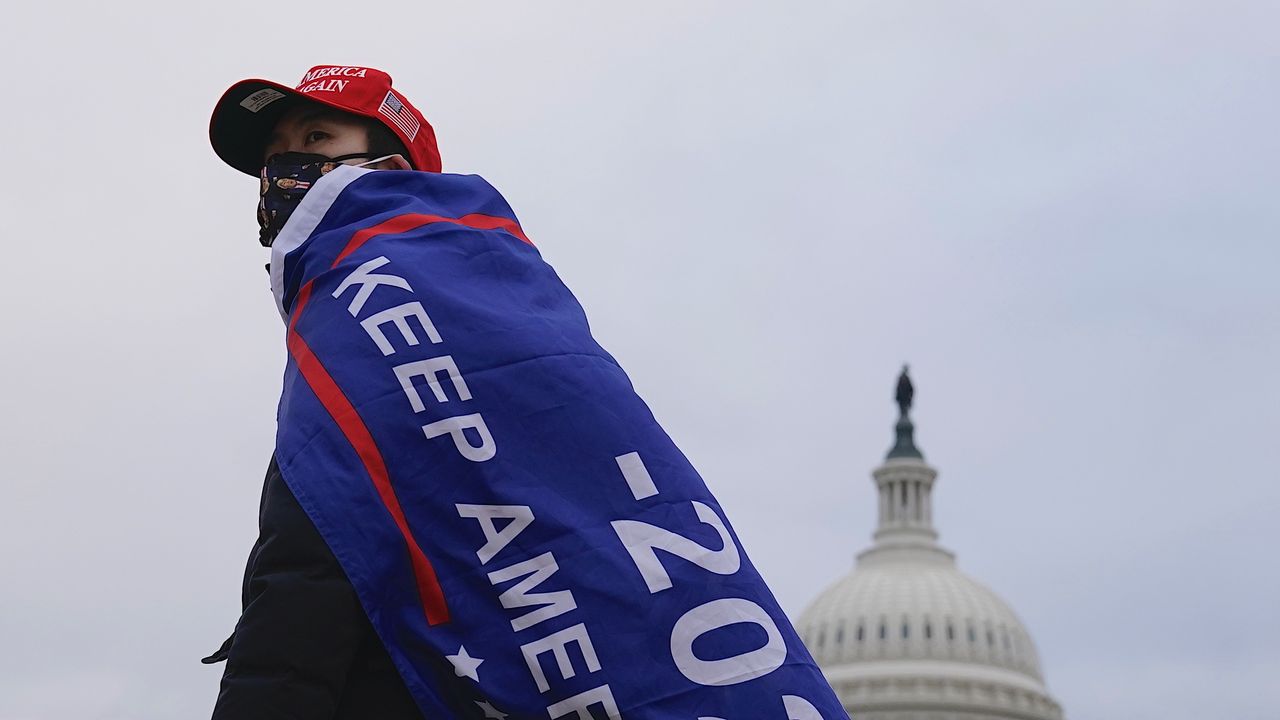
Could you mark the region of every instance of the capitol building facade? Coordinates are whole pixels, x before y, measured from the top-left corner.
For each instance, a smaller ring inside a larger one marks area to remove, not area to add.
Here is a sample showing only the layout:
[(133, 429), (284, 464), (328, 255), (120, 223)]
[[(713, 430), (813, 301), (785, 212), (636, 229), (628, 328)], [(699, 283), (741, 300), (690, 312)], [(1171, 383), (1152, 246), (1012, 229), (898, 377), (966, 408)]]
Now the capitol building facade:
[(854, 569), (816, 597), (795, 625), (846, 709), (857, 720), (1061, 720), (1064, 712), (1047, 690), (1034, 643), (1023, 623), (998, 595), (957, 569), (955, 555), (938, 544), (932, 520), (932, 491), (937, 474), (915, 445), (910, 410), (913, 392), (905, 367), (897, 385), (900, 416), (896, 426), (896, 443), (873, 475), (879, 494), (878, 525), (872, 546), (858, 555)]

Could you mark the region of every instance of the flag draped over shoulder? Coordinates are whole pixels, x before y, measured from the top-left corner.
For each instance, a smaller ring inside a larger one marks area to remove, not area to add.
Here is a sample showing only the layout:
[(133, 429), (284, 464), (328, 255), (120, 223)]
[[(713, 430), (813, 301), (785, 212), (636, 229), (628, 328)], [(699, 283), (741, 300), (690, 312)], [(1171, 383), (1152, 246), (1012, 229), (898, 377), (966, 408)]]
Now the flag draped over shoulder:
[(427, 718), (722, 718), (726, 720), (831, 720), (848, 717), (745, 553), (717, 501), (641, 400), (617, 362), (594, 341), (581, 307), (524, 234), (504, 199), (480, 177), (392, 171), (372, 172), (341, 166), (311, 189), (272, 248), (272, 286), (287, 329), (288, 360), (278, 418), (277, 458), (283, 477), (340, 562), (412, 694)]

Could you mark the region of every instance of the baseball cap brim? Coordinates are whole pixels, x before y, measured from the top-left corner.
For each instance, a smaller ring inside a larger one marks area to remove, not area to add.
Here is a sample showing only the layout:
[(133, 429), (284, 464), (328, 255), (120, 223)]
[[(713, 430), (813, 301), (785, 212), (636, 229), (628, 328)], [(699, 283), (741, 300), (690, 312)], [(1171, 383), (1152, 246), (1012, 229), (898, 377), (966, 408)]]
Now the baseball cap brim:
[(301, 93), (292, 88), (269, 81), (258, 79), (246, 79), (230, 87), (218, 102), (211, 117), (209, 130), (210, 140), (215, 153), (230, 166), (246, 174), (257, 177), (263, 164), (262, 154), (276, 124), (284, 113), (302, 101), (327, 105), (340, 109), (344, 108)]

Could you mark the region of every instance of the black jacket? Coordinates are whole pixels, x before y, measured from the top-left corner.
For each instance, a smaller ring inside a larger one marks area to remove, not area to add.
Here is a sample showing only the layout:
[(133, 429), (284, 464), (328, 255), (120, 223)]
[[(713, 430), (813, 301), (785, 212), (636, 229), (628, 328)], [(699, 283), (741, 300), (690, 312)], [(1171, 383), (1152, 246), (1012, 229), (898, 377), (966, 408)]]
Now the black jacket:
[(273, 457), (265, 479), (260, 509), (260, 535), (249, 556), (243, 588), (243, 612), (233, 634), (205, 663), (227, 661), (212, 719), (221, 720), (424, 720), (369, 622), (348, 579), (331, 551), (283, 480)]

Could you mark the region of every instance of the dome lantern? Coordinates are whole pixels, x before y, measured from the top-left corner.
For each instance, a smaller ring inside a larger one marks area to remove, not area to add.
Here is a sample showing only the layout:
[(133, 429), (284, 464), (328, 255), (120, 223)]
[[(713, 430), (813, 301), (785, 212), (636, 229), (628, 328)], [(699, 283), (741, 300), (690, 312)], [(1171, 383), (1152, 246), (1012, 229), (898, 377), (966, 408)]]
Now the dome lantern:
[(914, 441), (914, 426), (910, 419), (910, 411), (914, 397), (914, 388), (908, 374), (908, 367), (904, 365), (897, 384), (896, 399), (899, 409), (899, 418), (896, 424), (896, 442), (882, 465), (872, 473), (879, 495), (878, 525), (874, 535), (875, 545), (859, 556), (860, 561), (890, 553), (913, 551), (922, 559), (926, 556), (950, 560), (951, 554), (936, 545), (938, 535), (932, 524), (932, 488), (938, 472), (925, 462)]

